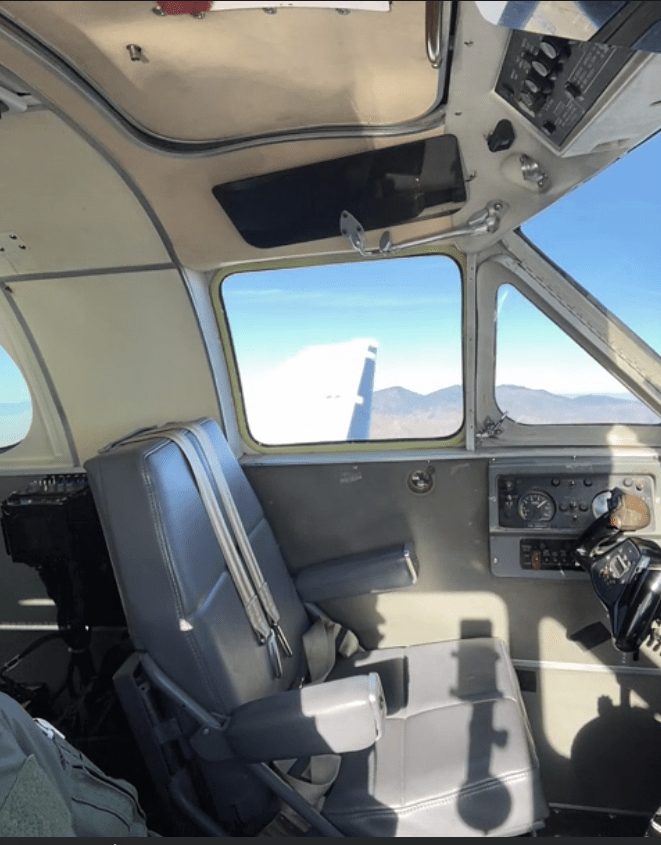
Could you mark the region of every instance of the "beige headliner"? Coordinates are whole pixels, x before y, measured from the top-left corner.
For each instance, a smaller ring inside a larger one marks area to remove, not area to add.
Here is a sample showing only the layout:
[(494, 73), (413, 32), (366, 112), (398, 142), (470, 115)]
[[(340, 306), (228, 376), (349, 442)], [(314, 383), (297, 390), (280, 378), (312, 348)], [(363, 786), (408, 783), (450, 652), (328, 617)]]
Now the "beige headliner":
[[(168, 138), (199, 140), (241, 137), (269, 131), (336, 124), (391, 124), (411, 120), (430, 110), (437, 98), (438, 74), (426, 58), (423, 2), (394, 2), (389, 13), (358, 12), (342, 15), (330, 9), (282, 9), (270, 16), (256, 3), (256, 9), (210, 13), (201, 21), (186, 15), (160, 18), (151, 12), (154, 2), (1, 2), (1, 7), (90, 78), (117, 105), (143, 127)], [(143, 61), (131, 61), (126, 45), (135, 44), (142, 48)]]
[(13, 232), (22, 238), (28, 249), (0, 256), (0, 276), (30, 273), (42, 273), (170, 262), (170, 257), (159, 236), (135, 196), (106, 160), (72, 129), (50, 111), (40, 110), (4, 118), (0, 133), (0, 194), (4, 200), (0, 206), (0, 232)]
[[(256, 250), (245, 243), (212, 196), (211, 189), (215, 184), (404, 141), (444, 131), (459, 137), (463, 167), (469, 185), (467, 206), (451, 217), (403, 225), (393, 230), (395, 240), (426, 235), (463, 224), (470, 215), (498, 197), (511, 205), (500, 233), (458, 243), (459, 248), (478, 252), (497, 240), (502, 233), (522, 223), (621, 155), (626, 148), (595, 143), (596, 152), (570, 157), (559, 157), (530, 125), (493, 93), (508, 35), (506, 31), (485, 22), (472, 2), (460, 3), (449, 99), (444, 117), (430, 132), (394, 139), (365, 137), (287, 141), (202, 156), (161, 154), (135, 141), (116, 123), (57, 73), (0, 34), (3, 64), (26, 82), (27, 88), (46, 101), (54, 104), (110, 154), (140, 188), (170, 237), (180, 261), (188, 267), (205, 271), (232, 264), (314, 254), (345, 253), (351, 250), (341, 237), (269, 250)], [(534, 158), (550, 176), (550, 187), (544, 194), (530, 190), (530, 184), (509, 179), (504, 165), (508, 157), (516, 162), (522, 152)], [(493, 154), (488, 151), (485, 138), (503, 116), (513, 122), (517, 138), (510, 151)], [(0, 8), (17, 7), (24, 15), (42, 3), (0, 3)], [(368, 62), (361, 63), (361, 73), (375, 89), (379, 84)], [(167, 97), (153, 103), (165, 120), (172, 107)], [(38, 184), (29, 184), (35, 202), (44, 201)], [(422, 45), (421, 78), (430, 71)], [(398, 49), (399, 38), (392, 38), (392, 52)], [(9, 115), (3, 123), (22, 118)], [(204, 21), (187, 21), (191, 25), (204, 25)], [(17, 182), (13, 190), (23, 190), (25, 186)], [(164, 22), (149, 13), (156, 25)], [(368, 240), (378, 243), (378, 232)], [(80, 3), (81, 8), (98, 4)], [(101, 8), (115, 5), (101, 2)]]

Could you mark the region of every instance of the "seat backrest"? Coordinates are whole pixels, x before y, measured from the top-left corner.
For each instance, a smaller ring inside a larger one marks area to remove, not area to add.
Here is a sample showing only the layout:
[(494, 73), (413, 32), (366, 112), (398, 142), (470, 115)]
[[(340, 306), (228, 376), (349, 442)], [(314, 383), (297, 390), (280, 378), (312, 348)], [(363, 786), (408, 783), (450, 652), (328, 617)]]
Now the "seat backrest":
[[(201, 421), (216, 450), (238, 510), (260, 566), (281, 614), (281, 626), (295, 654), (290, 658), (283, 657), (283, 676), (275, 679), (266, 648), (259, 644), (250, 626), (187, 463), (177, 445), (156, 432), (146, 441), (120, 443), (89, 460), (85, 465), (104, 530), (132, 638), (137, 649), (146, 652), (171, 679), (209, 711), (227, 714), (240, 704), (289, 688), (301, 669), (301, 635), (310, 625), (260, 504), (215, 421), (208, 419)], [(182, 432), (195, 447), (206, 468), (206, 462), (193, 435)]]

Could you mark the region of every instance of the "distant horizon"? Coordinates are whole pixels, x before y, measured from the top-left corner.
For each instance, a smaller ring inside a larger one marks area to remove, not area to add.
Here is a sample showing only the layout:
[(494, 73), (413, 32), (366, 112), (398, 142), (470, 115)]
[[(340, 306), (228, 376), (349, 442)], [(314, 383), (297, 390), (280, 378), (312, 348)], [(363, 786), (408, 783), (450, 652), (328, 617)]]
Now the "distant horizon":
[[(640, 401), (632, 394), (626, 390), (617, 393), (613, 392), (599, 391), (587, 393), (563, 393), (552, 391), (542, 387), (534, 388), (524, 385), (509, 383), (496, 385), (496, 389), (511, 387), (534, 391), (542, 391), (551, 395), (560, 396), (564, 398), (578, 398), (588, 396), (601, 396), (635, 402)], [(428, 396), (441, 390), (446, 390), (463, 387), (460, 383), (455, 383), (447, 386), (437, 388), (426, 393), (421, 393), (406, 387), (400, 384), (395, 384), (374, 390), (375, 394), (386, 390), (401, 389), (422, 396)]]

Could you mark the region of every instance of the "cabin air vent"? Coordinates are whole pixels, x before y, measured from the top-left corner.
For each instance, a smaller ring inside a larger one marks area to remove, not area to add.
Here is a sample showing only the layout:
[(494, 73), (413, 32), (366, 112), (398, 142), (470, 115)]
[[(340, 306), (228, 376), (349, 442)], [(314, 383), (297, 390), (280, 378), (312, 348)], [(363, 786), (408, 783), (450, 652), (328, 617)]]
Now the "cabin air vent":
[(515, 155), (510, 156), (501, 163), (500, 170), (504, 177), (511, 183), (536, 193), (545, 191), (549, 188), (551, 183), (548, 174), (536, 160), (525, 154)]

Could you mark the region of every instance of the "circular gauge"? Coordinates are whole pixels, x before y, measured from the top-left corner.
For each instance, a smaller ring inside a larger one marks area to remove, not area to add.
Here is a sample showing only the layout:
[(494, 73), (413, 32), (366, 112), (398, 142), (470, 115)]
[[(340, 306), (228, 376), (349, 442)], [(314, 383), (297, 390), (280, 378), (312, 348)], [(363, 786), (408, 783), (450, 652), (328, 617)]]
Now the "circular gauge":
[(607, 512), (608, 508), (608, 504), (612, 494), (610, 490), (606, 490), (596, 495), (592, 502), (592, 511), (595, 518), (598, 518)]
[(519, 515), (525, 522), (529, 523), (550, 522), (555, 514), (555, 504), (552, 498), (547, 493), (539, 491), (531, 491), (520, 497), (518, 504), (518, 511)]

